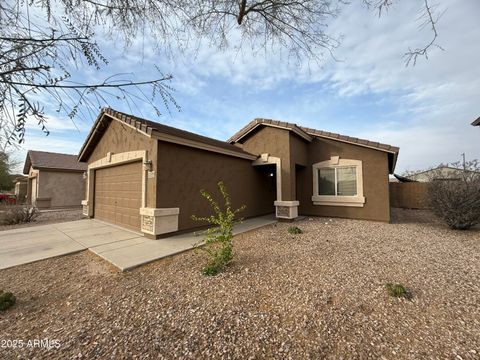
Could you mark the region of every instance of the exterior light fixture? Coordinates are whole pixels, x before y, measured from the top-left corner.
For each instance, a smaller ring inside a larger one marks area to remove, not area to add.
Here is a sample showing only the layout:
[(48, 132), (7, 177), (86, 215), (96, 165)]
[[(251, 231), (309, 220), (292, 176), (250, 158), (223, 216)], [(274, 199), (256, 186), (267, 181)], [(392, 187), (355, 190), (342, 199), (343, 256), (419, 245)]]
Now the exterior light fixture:
[(144, 170), (147, 171), (152, 171), (152, 161), (150, 160), (145, 160), (143, 163)]

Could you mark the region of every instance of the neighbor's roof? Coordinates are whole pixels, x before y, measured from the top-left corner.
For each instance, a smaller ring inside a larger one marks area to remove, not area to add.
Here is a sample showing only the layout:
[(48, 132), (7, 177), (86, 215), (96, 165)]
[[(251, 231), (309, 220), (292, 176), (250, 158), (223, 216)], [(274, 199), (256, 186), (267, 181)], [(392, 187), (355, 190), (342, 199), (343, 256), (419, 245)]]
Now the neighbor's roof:
[(76, 155), (49, 152), (29, 150), (26, 159), (23, 171), (24, 174), (28, 174), (31, 166), (35, 169), (46, 169), (65, 170), (69, 170), (79, 172), (87, 170), (87, 165), (84, 163), (80, 163)]
[(421, 171), (408, 175), (407, 178), (410, 178), (415, 177), (418, 175), (427, 174), (433, 172), (444, 170), (452, 170), (456, 171), (461, 172), (478, 173), (479, 171), (472, 170), (459, 168), (445, 165), (442, 165), (435, 168), (433, 168)]
[(135, 128), (142, 133), (150, 137), (154, 137), (164, 141), (182, 144), (188, 146), (199, 148), (209, 151), (217, 152), (249, 159), (256, 159), (256, 156), (247, 152), (236, 146), (229, 143), (200, 135), (145, 119), (108, 108), (103, 108), (79, 153), (79, 159), (83, 161), (87, 160), (95, 145), (100, 139), (106, 129), (109, 122), (106, 117), (122, 122)]
[(381, 151), (388, 152), (392, 156), (390, 170), (392, 173), (396, 163), (399, 150), (399, 148), (391, 145), (371, 141), (363, 139), (315, 129), (299, 126), (293, 123), (261, 118), (257, 118), (252, 121), (226, 141), (233, 143), (238, 142), (256, 129), (262, 126), (267, 126), (285, 129), (293, 132), (308, 141), (312, 141), (312, 137), (324, 138), (370, 148)]
[(480, 126), (480, 117), (478, 118), (477, 119), (473, 121), (471, 125), (476, 126)]

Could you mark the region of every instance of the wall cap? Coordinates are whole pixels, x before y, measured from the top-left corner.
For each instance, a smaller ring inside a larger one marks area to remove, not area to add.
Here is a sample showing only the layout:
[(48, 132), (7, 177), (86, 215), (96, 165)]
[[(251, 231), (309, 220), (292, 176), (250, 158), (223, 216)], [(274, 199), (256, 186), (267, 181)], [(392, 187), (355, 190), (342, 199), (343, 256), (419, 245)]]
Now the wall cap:
[(277, 206), (299, 206), (299, 201), (274, 201), (274, 205)]
[(154, 217), (163, 216), (178, 215), (180, 210), (179, 208), (140, 208), (140, 215), (151, 216), (156, 216)]

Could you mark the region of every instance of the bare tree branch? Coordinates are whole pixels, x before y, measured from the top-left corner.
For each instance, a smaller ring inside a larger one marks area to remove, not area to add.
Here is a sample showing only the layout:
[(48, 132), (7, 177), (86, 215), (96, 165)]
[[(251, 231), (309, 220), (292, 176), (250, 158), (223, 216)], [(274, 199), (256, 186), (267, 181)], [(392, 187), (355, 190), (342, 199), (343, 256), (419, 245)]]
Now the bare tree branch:
[[(97, 69), (108, 64), (93, 37), (92, 24), (83, 17), (83, 21), (53, 12), (51, 1), (28, 2), (8, 0), (0, 5), (0, 150), (4, 150), (8, 146), (24, 141), (27, 122), (35, 121), (41, 130), (48, 136), (46, 110), (40, 99), (47, 99), (48, 105), (56, 107), (56, 111), (69, 117), (74, 124), (78, 117), (91, 120), (92, 110), (109, 104), (109, 99), (120, 99), (130, 103), (147, 103), (160, 115), (159, 107), (154, 103), (158, 95), (167, 111), (171, 105), (180, 108), (171, 94), (173, 90), (167, 83), (172, 79), (172, 75), (162, 75), (156, 79), (134, 80), (132, 75), (115, 75), (97, 83), (86, 84), (73, 80), (70, 68), (79, 66), (85, 60), (87, 65)], [(151, 97), (147, 97), (142, 88), (146, 86), (151, 87)], [(72, 6), (70, 1), (64, 1), (64, 7)], [(47, 22), (41, 18), (46, 14)]]
[[(445, 49), (437, 43), (438, 36), (437, 24), (445, 12), (445, 10), (436, 15), (438, 5), (433, 5), (427, 0), (423, 0), (423, 4), (419, 12), (417, 20), (421, 22), (419, 26), (420, 30), (426, 27), (429, 27), (431, 32), (431, 40), (422, 47), (413, 49), (411, 48), (404, 54), (405, 64), (407, 67), (411, 64), (416, 65), (418, 57), (423, 57), (427, 60), (429, 51), (433, 48), (437, 48), (443, 51)], [(379, 18), (385, 12), (389, 10), (391, 6), (395, 3), (395, 0), (363, 0), (363, 2), (366, 6), (377, 10)]]
[(435, 16), (434, 12), (437, 6), (435, 5), (429, 5), (428, 0), (424, 0), (424, 8), (419, 17), (418, 20), (422, 21), (420, 28), (430, 27), (432, 34), (431, 41), (421, 48), (410, 49), (404, 54), (405, 60), (405, 65), (408, 66), (411, 62), (415, 67), (418, 56), (428, 58), (428, 53), (431, 48), (435, 47), (443, 51), (445, 50), (441, 46), (436, 43), (438, 37), (437, 24), (439, 20), (443, 15), (445, 11)]

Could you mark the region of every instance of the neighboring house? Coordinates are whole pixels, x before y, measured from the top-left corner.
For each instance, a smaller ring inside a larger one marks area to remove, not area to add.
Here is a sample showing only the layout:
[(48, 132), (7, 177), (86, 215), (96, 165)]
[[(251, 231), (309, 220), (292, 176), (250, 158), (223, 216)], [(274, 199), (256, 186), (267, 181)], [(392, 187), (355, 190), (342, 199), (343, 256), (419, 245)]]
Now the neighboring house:
[(191, 219), (192, 215), (207, 216), (212, 212), (209, 205), (199, 193), (202, 188), (218, 197), (217, 181), (223, 180), (227, 187), (234, 207), (247, 205), (242, 217), (250, 217), (273, 213), (279, 218), (292, 219), (298, 215), (331, 216), (386, 221), (390, 220), (388, 175), (394, 171), (399, 149), (389, 145), (301, 127), (294, 124), (263, 119), (255, 119), (226, 142), (209, 138), (109, 109), (103, 109), (80, 151), (79, 160), (88, 163), (86, 199), (82, 202), (85, 215), (139, 231), (150, 237), (197, 228), (200, 224)]
[(480, 117), (478, 118), (474, 121), (473, 121), (471, 125), (476, 126), (480, 126)]
[(423, 171), (410, 175), (406, 176), (407, 179), (420, 182), (427, 182), (446, 179), (453, 180), (458, 180), (462, 178), (462, 174), (466, 171), (472, 174), (472, 171), (446, 166), (440, 166), (436, 168)]
[(28, 175), (27, 192), (27, 203), (42, 209), (80, 207), (85, 194), (85, 183), (84, 174), (87, 168), (86, 164), (78, 162), (77, 156), (73, 155), (29, 150), (26, 159), (23, 172)]
[(28, 177), (24, 176), (20, 176), (14, 179), (15, 187), (15, 192), (16, 200), (18, 204), (24, 204), (26, 201), (27, 191)]

